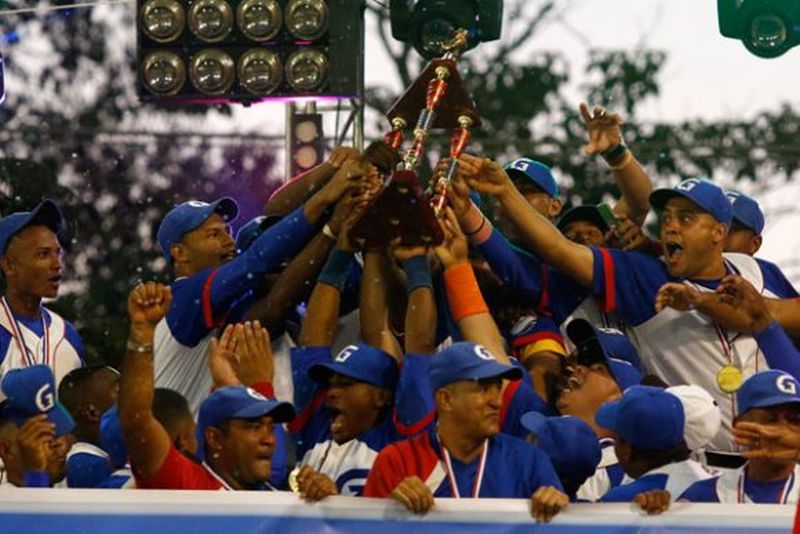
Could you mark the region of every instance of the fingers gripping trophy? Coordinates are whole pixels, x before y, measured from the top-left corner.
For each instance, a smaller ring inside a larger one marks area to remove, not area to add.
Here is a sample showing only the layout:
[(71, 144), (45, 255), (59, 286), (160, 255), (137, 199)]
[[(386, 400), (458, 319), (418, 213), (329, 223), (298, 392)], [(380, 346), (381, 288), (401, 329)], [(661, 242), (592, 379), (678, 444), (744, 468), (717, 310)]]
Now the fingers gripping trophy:
[[(385, 183), (383, 190), (354, 225), (349, 234), (352, 242), (359, 246), (368, 248), (400, 243), (407, 246), (435, 246), (443, 241), (444, 235), (437, 218), (444, 213), (447, 186), (458, 170), (458, 159), (470, 140), (470, 128), (481, 126), (481, 120), (457, 70), (457, 61), (467, 46), (467, 32), (460, 29), (445, 47), (445, 56), (431, 61), (416, 80), (394, 104), (387, 114), (392, 127), (383, 140), (394, 150), (400, 152), (404, 139), (403, 130), (415, 123), (411, 145), (402, 155), (401, 162)], [(431, 130), (452, 128), (449, 153), (449, 165), (433, 179), (430, 194), (424, 191), (417, 172)]]

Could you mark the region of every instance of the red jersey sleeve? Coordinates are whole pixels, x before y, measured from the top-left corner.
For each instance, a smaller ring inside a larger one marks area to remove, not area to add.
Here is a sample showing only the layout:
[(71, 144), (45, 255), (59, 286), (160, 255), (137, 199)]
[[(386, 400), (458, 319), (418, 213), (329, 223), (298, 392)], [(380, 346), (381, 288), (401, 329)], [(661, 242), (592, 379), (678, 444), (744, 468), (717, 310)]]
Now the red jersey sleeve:
[(407, 477), (398, 447), (394, 444), (390, 444), (381, 451), (376, 458), (369, 473), (363, 495), (365, 497), (387, 498), (402, 480)]
[(177, 451), (172, 445), (168, 454), (158, 471), (147, 479), (136, 477), (136, 487), (142, 489), (175, 489), (198, 490), (218, 490), (223, 486), (200, 465), (196, 464)]

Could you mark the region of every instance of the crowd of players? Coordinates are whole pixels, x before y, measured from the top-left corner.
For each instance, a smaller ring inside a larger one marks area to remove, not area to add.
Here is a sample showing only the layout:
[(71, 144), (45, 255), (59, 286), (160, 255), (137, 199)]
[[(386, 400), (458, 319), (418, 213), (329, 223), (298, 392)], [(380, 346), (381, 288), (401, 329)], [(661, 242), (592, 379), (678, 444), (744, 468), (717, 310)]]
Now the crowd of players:
[[(800, 299), (776, 265), (754, 257), (761, 244), (764, 218), (756, 200), (702, 179), (688, 179), (669, 189), (656, 189), (622, 137), (619, 115), (581, 105), (588, 136), (586, 155), (604, 158), (621, 194), (610, 215), (603, 206), (581, 205), (561, 214), (564, 201), (549, 167), (526, 157), (505, 164), (465, 154), (447, 191), (448, 206), (440, 221), (446, 239), (440, 246), (363, 249), (348, 238), (349, 230), (381, 191), (399, 159), (385, 144), (375, 143), (364, 152), (338, 147), (327, 162), (282, 186), (268, 201), (264, 215), (244, 225), (234, 240), (229, 228), (239, 209), (231, 198), (181, 203), (165, 215), (158, 230), (157, 242), (176, 278), (170, 286), (146, 281), (131, 290), (127, 304), (130, 332), (121, 369), (83, 363), (83, 345), (73, 326), (41, 303), (57, 296), (63, 265), (58, 235), (64, 219), (53, 201), (0, 219), (0, 264), (6, 288), (0, 302), (0, 455), (3, 485), (25, 487), (292, 490), (311, 502), (337, 495), (392, 498), (417, 514), (429, 511), (438, 497), (527, 498), (535, 520), (548, 521), (571, 502), (636, 502), (649, 513), (665, 512), (673, 501), (795, 504), (800, 490), (800, 359), (791, 337), (800, 335)], [(651, 237), (641, 228), (652, 209), (659, 215), (660, 236)]]

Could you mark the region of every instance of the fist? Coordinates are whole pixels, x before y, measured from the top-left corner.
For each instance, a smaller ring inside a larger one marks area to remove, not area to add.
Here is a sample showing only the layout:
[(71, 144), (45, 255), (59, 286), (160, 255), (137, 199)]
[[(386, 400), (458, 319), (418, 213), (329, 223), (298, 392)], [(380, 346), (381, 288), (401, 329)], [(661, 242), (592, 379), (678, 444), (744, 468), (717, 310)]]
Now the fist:
[(129, 317), (133, 324), (146, 324), (155, 325), (166, 315), (171, 303), (171, 287), (154, 282), (140, 283), (130, 292), (127, 304)]

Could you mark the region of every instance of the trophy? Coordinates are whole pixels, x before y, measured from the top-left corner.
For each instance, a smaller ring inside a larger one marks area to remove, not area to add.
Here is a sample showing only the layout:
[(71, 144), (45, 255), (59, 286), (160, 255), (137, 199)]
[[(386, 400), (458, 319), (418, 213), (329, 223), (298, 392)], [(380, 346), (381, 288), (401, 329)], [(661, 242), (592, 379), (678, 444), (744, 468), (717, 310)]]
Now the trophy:
[[(401, 161), (385, 184), (384, 188), (354, 225), (349, 234), (351, 241), (362, 247), (377, 247), (400, 243), (406, 246), (436, 246), (445, 238), (437, 219), (446, 207), (446, 192), (448, 184), (457, 171), (459, 158), (470, 139), (470, 129), (481, 125), (481, 120), (457, 70), (457, 61), (467, 45), (467, 32), (460, 29), (445, 47), (446, 52), (443, 57), (432, 60), (415, 81), (392, 106), (386, 115), (392, 128), (384, 137), (385, 142), (394, 150), (399, 152), (404, 142), (403, 130), (414, 123), (412, 145), (403, 153)], [(433, 178), (429, 192), (424, 190), (416, 172), (431, 130), (452, 128), (449, 151), (450, 162), (445, 172)]]

